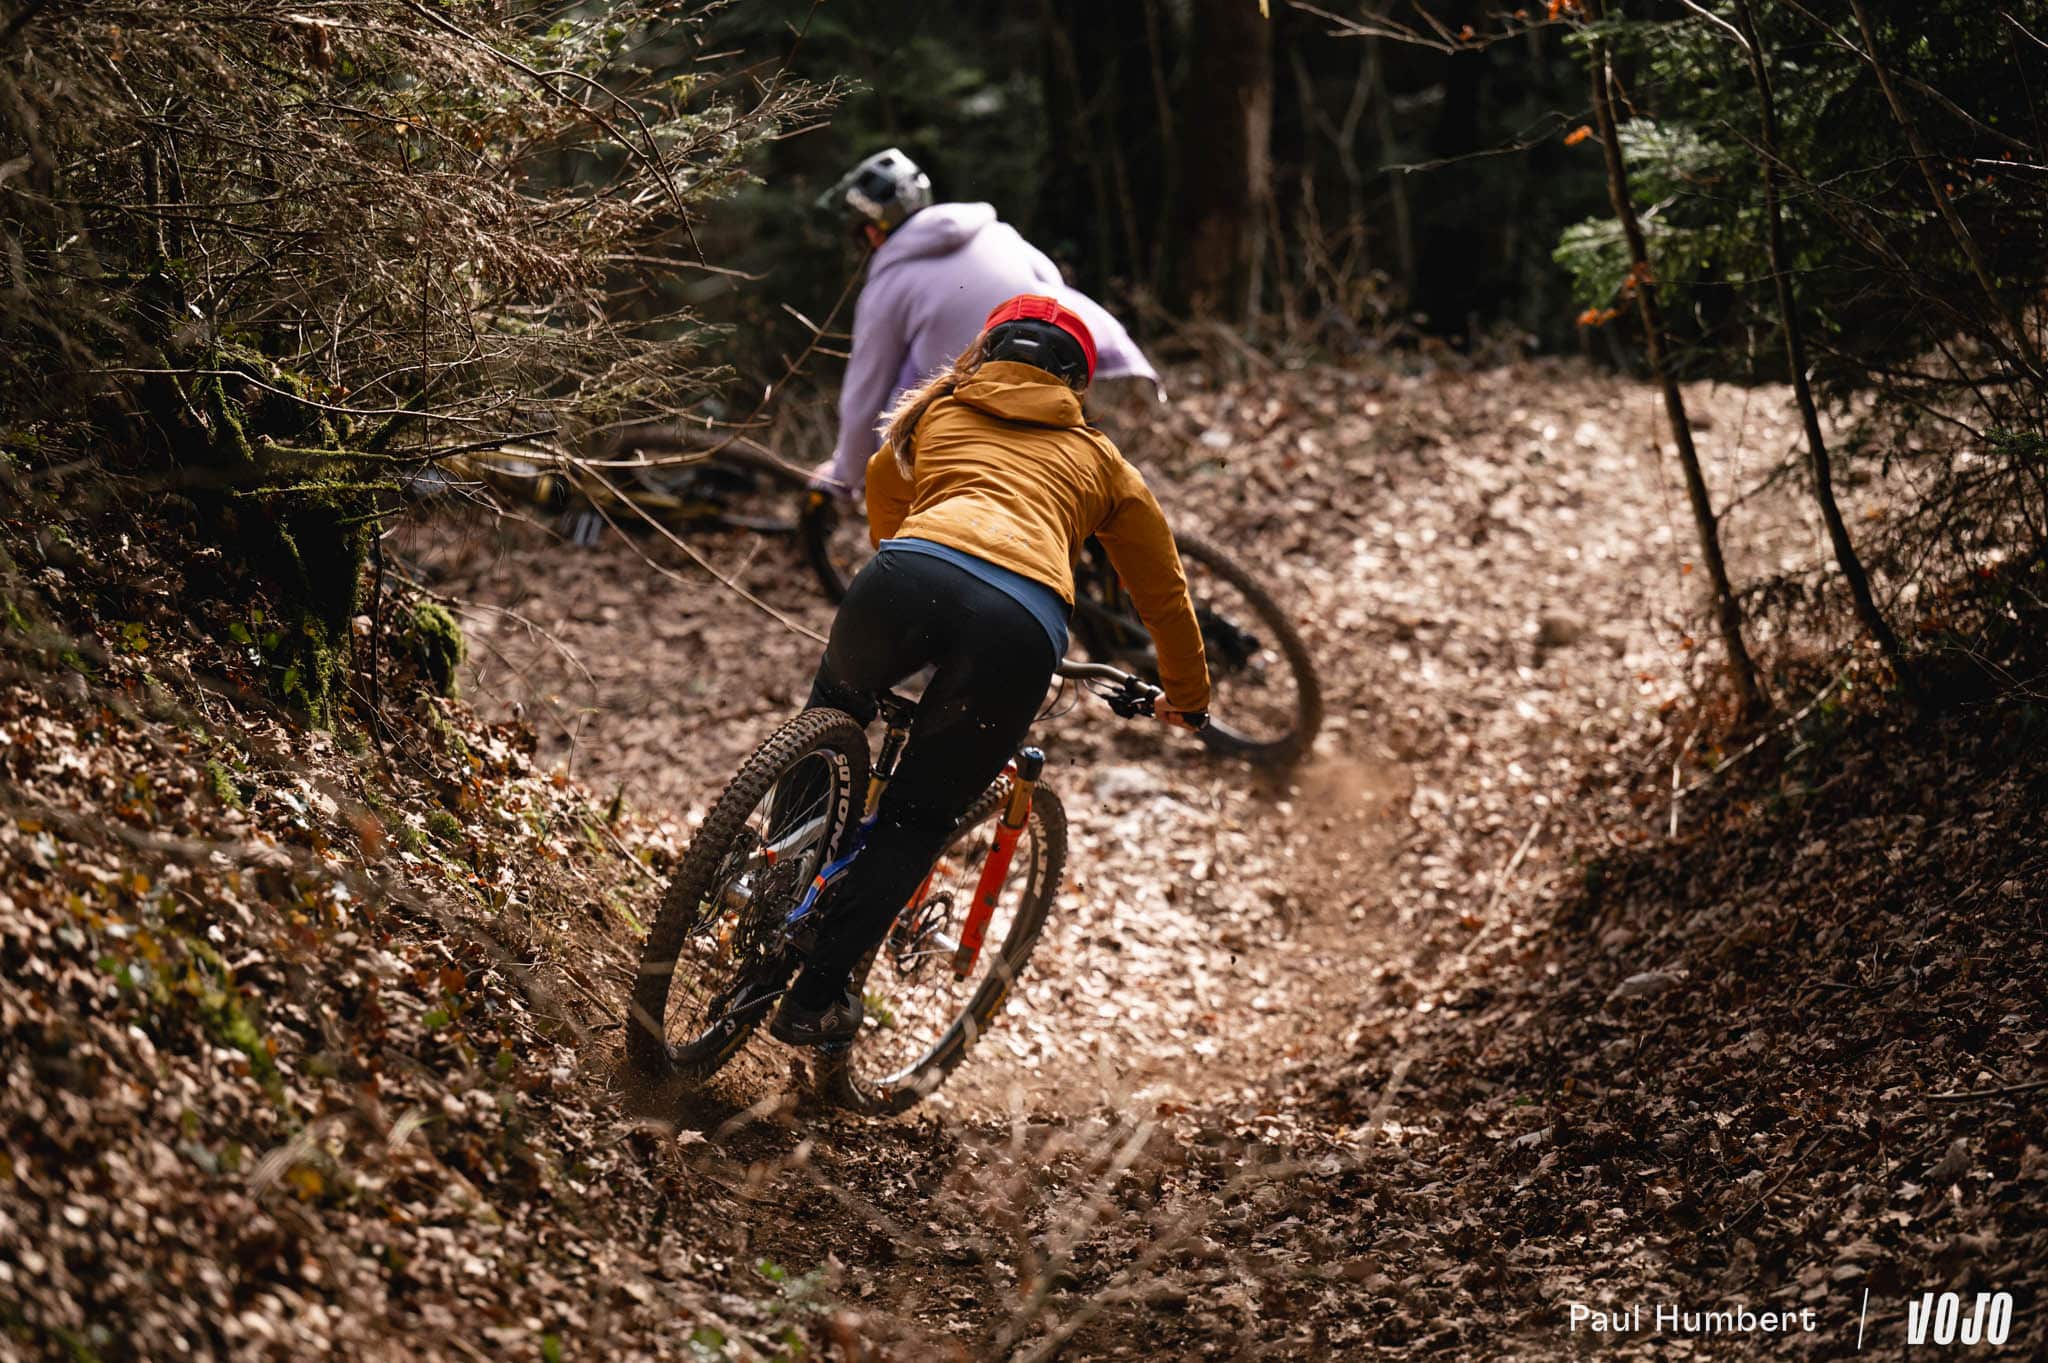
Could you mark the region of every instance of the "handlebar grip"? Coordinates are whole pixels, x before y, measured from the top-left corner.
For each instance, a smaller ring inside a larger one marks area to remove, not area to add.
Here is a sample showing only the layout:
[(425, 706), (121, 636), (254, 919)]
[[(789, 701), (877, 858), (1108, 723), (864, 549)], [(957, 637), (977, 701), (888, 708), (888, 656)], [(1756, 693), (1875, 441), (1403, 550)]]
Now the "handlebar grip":
[(1157, 704), (1163, 697), (1163, 692), (1135, 678), (1125, 677), (1123, 688), (1118, 694), (1105, 698), (1113, 712), (1124, 718), (1153, 717)]

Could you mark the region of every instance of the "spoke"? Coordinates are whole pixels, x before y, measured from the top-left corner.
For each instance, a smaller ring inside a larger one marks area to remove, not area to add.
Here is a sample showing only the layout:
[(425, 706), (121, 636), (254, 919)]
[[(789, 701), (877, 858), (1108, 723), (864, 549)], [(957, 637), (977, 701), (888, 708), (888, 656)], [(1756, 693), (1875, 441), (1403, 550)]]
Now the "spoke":
[(808, 883), (817, 853), (830, 833), (830, 762), (816, 757), (788, 772), (749, 812), (720, 858), (717, 876), (698, 907), (694, 928), (679, 945), (666, 1020), (668, 1041), (686, 1047), (712, 1039), (730, 1023), (755, 1020), (781, 995), (787, 974), (780, 935), (781, 921), (800, 886)]
[(863, 1082), (880, 1089), (897, 1084), (932, 1055), (992, 976), (1010, 977), (1002, 955), (1027, 886), (1041, 828), (1035, 817), (1022, 837), (974, 971), (964, 980), (954, 974), (950, 965), (958, 949), (961, 924), (978, 883), (998, 813), (992, 811), (942, 855), (934, 869), (921, 932), (904, 945), (879, 951), (862, 990), (871, 1003), (871, 1024), (851, 1053), (850, 1062)]
[(787, 857), (794, 851), (806, 849), (822, 835), (828, 822), (823, 812), (816, 815), (765, 846), (766, 859), (771, 863)]

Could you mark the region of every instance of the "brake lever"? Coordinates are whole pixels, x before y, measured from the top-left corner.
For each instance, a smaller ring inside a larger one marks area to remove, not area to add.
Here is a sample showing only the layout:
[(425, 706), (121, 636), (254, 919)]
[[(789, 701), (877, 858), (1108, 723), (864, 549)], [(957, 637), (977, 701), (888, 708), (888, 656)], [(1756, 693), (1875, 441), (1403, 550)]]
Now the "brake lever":
[(1106, 702), (1114, 713), (1123, 718), (1149, 718), (1154, 716), (1156, 704), (1164, 695), (1163, 691), (1133, 677), (1118, 692), (1104, 696)]

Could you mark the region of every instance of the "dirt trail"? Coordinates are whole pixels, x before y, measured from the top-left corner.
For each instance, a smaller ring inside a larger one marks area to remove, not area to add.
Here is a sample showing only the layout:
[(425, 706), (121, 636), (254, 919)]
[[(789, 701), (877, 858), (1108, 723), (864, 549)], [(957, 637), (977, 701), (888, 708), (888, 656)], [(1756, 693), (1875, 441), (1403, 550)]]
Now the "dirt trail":
[[(1330, 719), (1313, 759), (1286, 779), (1264, 778), (1153, 733), (1133, 731), (1087, 700), (1040, 728), (1075, 833), (1068, 883), (1014, 1020), (937, 1103), (1002, 1112), (1016, 1105), (1084, 1108), (1105, 1101), (1201, 1103), (1340, 1039), (1372, 977), (1404, 964), (1400, 933), (1419, 916), (1512, 900), (1498, 873), (1533, 828), (1519, 871), (1541, 866), (1546, 789), (1580, 750), (1576, 735), (1620, 730), (1683, 687), (1690, 661), (1680, 595), (1687, 530), (1663, 518), (1672, 489), (1659, 480), (1650, 396), (1616, 380), (1543, 367), (1505, 375), (1368, 376), (1331, 371), (1294, 376), (1272, 396), (1196, 391), (1182, 406), (1204, 436), (1189, 446), (1134, 440), (1174, 517), (1215, 534), (1270, 577), (1297, 613), (1326, 680)], [(464, 600), (476, 657), (469, 694), (486, 716), (515, 707), (543, 731), (542, 759), (686, 832), (745, 753), (802, 698), (818, 648), (727, 595), (657, 540), (573, 550), (524, 525), (485, 530), (438, 524), (406, 547), (436, 588)], [(823, 630), (831, 616), (782, 544), (737, 536), (696, 546), (797, 618)], [(1709, 439), (1760, 454), (1778, 435), (1744, 393), (1700, 391)]]
[[(992, 1280), (1013, 1295), (1049, 1250), (1020, 1231), (1010, 1263), (993, 1243), (954, 1252), (939, 1190), (1034, 1166), (1043, 1210), (1098, 1205), (1117, 1176), (1073, 1153), (1130, 1137), (1149, 1150), (1157, 1121), (1190, 1150), (1220, 1130), (1308, 1159), (1355, 1150), (1362, 1130), (1321, 1127), (1285, 1102), (1287, 1071), (1347, 1051), (1369, 1003), (1431, 1003), (1446, 922), (1496, 943), (1517, 940), (1530, 886), (1550, 875), (1571, 781), (1621, 734), (1653, 726), (1696, 675), (1690, 538), (1649, 390), (1574, 367), (1544, 364), (1484, 374), (1303, 371), (1215, 389), (1188, 375), (1177, 419), (1195, 438), (1135, 437), (1128, 444), (1177, 520), (1206, 530), (1263, 573), (1297, 614), (1325, 682), (1329, 720), (1313, 760), (1285, 779), (1261, 779), (1084, 703), (1040, 730), (1074, 832), (1067, 883), (1053, 923), (1002, 1026), (912, 1122), (840, 1131), (858, 1150), (818, 1156), (840, 1182), (824, 1239), (791, 1242), (770, 1226), (737, 1232), (744, 1246), (776, 1242), (793, 1254), (829, 1245), (855, 1303), (870, 1298), (950, 1339), (1008, 1340)], [(802, 698), (817, 650), (708, 582), (660, 542), (610, 539), (592, 552), (562, 547), (536, 528), (438, 523), (418, 528), (402, 553), (433, 588), (461, 599), (474, 647), (468, 694), (486, 717), (517, 710), (542, 731), (541, 757), (686, 836), (741, 757)], [(1761, 481), (1792, 435), (1774, 395), (1699, 388), (1692, 396), (1723, 498)], [(779, 543), (700, 541), (714, 563), (739, 567), (771, 603), (822, 628), (830, 616)], [(1820, 530), (1768, 496), (1744, 504), (1729, 535), (1754, 566), (1818, 562)], [(878, 1271), (854, 1225), (897, 1223), (920, 1194), (935, 1218), (920, 1272)], [(755, 1084), (787, 1063), (760, 1040)]]

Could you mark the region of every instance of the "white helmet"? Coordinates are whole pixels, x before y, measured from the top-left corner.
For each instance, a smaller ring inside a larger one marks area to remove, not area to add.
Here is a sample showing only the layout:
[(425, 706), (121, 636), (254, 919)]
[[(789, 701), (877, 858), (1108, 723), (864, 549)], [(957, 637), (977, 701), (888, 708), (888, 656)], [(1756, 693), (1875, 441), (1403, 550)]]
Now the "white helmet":
[(845, 214), (854, 227), (870, 224), (890, 232), (916, 212), (932, 204), (930, 178), (901, 150), (893, 147), (865, 158), (817, 200), (820, 207)]

